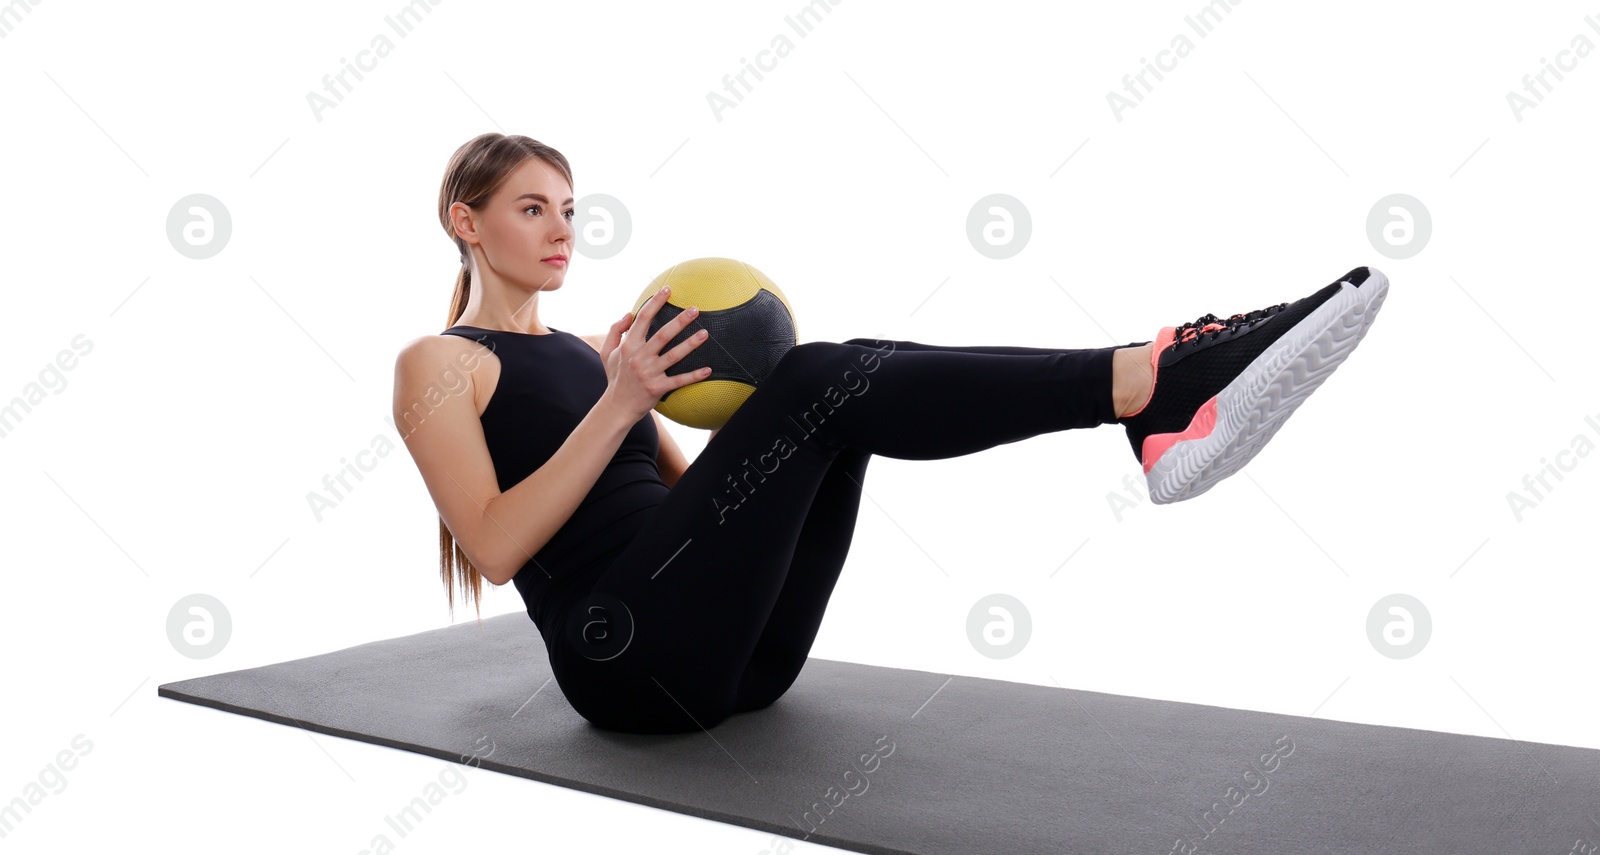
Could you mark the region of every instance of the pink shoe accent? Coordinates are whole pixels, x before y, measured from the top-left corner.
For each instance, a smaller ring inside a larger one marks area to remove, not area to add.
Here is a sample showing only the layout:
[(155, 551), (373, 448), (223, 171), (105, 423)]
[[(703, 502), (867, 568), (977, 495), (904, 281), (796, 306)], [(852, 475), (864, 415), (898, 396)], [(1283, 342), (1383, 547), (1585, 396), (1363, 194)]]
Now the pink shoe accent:
[(1174, 445), (1180, 442), (1209, 436), (1215, 427), (1217, 416), (1216, 410), (1217, 397), (1213, 396), (1199, 408), (1187, 428), (1179, 433), (1153, 434), (1145, 438), (1142, 448), (1143, 470), (1147, 475), (1161, 456)]
[(1162, 327), (1153, 343), (1151, 362), (1152, 374), (1152, 382), (1150, 395), (1139, 409), (1121, 418), (1129, 418), (1136, 416), (1146, 408), (1153, 397), (1156, 376), (1158, 369), (1158, 363), (1161, 353), (1175, 342), (1176, 327)]

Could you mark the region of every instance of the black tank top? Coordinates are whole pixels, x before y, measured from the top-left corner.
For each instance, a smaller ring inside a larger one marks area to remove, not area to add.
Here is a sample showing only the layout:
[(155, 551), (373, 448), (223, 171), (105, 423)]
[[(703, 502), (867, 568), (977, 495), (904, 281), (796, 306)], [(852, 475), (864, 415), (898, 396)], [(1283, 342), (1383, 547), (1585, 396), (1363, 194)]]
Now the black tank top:
[[(528, 334), (456, 325), (442, 332), (474, 339), (494, 353), (502, 365), (498, 383), (480, 419), (501, 492), (511, 489), (546, 462), (557, 451), (606, 390), (608, 383), (601, 356), (581, 337), (552, 328), (550, 334)], [(555, 610), (588, 590), (599, 571), (626, 545), (670, 490), (660, 477), (657, 461), (659, 436), (651, 413), (631, 426), (613, 457), (567, 522), (512, 578), (546, 644), (553, 642), (545, 619)]]

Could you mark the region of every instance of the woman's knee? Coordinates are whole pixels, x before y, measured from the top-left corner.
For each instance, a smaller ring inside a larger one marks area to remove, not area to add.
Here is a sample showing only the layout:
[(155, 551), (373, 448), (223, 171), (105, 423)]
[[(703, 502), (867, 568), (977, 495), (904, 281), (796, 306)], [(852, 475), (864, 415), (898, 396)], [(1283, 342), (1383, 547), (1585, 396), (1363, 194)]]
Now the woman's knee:
[(852, 338), (843, 343), (846, 344), (871, 348), (882, 353), (886, 353), (892, 351), (896, 345), (902, 343), (896, 340), (891, 340), (879, 338)]
[(861, 347), (880, 347), (882, 342), (874, 339), (854, 338), (842, 343), (823, 340), (800, 343), (788, 349), (773, 368), (772, 376), (781, 373), (812, 377), (826, 376), (830, 379), (836, 379), (849, 369), (860, 366), (864, 362)]
[(810, 377), (821, 371), (825, 371), (829, 365), (837, 362), (842, 352), (850, 350), (838, 343), (827, 341), (809, 341), (795, 345), (786, 350), (774, 366), (768, 377), (769, 381), (784, 377)]

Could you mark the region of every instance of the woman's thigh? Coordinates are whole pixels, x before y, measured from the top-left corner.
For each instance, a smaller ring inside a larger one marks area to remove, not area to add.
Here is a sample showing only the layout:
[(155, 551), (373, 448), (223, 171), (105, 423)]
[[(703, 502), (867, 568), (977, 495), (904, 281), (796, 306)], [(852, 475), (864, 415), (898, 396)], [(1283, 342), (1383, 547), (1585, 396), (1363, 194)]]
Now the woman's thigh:
[(788, 414), (810, 407), (824, 366), (839, 364), (837, 351), (820, 359), (808, 357), (827, 348), (801, 345), (791, 349), (691, 464), (627, 547), (598, 575), (589, 594), (577, 598), (556, 618), (561, 639), (551, 647), (552, 668), (563, 691), (578, 713), (603, 728), (639, 732), (681, 732), (711, 727), (734, 711), (741, 677), (782, 591), (808, 511), (825, 474), (841, 449), (795, 428)]

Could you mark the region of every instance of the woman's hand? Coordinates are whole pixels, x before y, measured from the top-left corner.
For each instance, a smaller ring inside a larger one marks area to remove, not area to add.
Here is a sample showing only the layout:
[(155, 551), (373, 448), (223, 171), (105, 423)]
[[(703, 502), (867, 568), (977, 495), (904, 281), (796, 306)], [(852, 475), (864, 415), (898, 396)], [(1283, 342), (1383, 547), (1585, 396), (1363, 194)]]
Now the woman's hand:
[(643, 336), (660, 307), (665, 304), (669, 293), (664, 289), (646, 301), (637, 315), (631, 313), (611, 326), (600, 351), (606, 370), (608, 382), (606, 393), (634, 421), (644, 417), (666, 393), (710, 376), (710, 368), (669, 376), (664, 372), (705, 341), (707, 334), (703, 329), (663, 354), (662, 349), (699, 315), (694, 307), (681, 313), (647, 339)]

